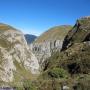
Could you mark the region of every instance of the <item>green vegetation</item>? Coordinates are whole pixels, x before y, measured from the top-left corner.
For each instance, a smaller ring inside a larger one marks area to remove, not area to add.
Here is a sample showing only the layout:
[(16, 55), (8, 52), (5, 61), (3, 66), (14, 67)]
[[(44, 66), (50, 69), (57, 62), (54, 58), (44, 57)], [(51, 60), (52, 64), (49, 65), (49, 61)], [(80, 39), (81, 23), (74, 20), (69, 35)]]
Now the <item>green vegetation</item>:
[(48, 71), (48, 75), (53, 78), (66, 78), (67, 77), (67, 73), (64, 69), (60, 68), (62, 69), (58, 68), (54, 68)]
[(64, 45), (66, 45), (62, 48), (66, 48), (59, 52), (53, 53), (50, 58), (49, 58), (43, 63), (44, 69), (43, 67), (43, 72), (39, 78), (40, 85), (38, 85), (39, 89), (40, 90), (62, 90), (62, 86), (64, 85), (69, 86), (70, 89), (68, 90), (89, 90), (90, 88), (90, 57), (90, 18), (88, 19), (82, 19), (78, 20), (76, 24), (72, 29), (67, 35), (65, 38), (63, 46)]
[(71, 30), (72, 26), (68, 25), (63, 25), (61, 26), (57, 26), (53, 28), (50, 29), (41, 35), (40, 34), (40, 38), (39, 36), (35, 42), (34, 40), (34, 43), (38, 43), (51, 40), (56, 40), (60, 39), (60, 40), (64, 39), (65, 35)]
[(31, 81), (32, 76), (30, 71), (27, 71), (24, 66), (22, 62), (21, 64), (16, 60), (14, 60), (14, 63), (16, 67), (16, 71), (12, 71), (14, 72), (14, 78), (13, 85), (18, 86), (22, 87), (20, 86), (22, 86), (24, 81), (26, 80), (30, 80)]
[(64, 40), (63, 47), (63, 49), (66, 49), (67, 46), (70, 46), (75, 43), (80, 43), (86, 41), (88, 41), (90, 36), (90, 18), (86, 19), (86, 18), (78, 20), (77, 21), (75, 25), (72, 29), (66, 36)]
[[(63, 86), (65, 86), (69, 87), (69, 90), (89, 90), (90, 88), (90, 18), (85, 18), (87, 19), (82, 19), (78, 20), (73, 28), (71, 26), (58, 26), (54, 28), (52, 28), (40, 36), (34, 43), (38, 42), (38, 43), (46, 41), (46, 40), (50, 40), (64, 39), (64, 41), (63, 47), (62, 51), (53, 52), (51, 56), (47, 59), (46, 59), (42, 65), (43, 67), (43, 69), (41, 73), (37, 79), (33, 79), (33, 77), (30, 71), (26, 70), (23, 64), (23, 62), (21, 63), (18, 62), (18, 60), (12, 59), (14, 60), (14, 64), (16, 67), (16, 71), (12, 71), (14, 72), (14, 81), (9, 83), (8, 84), (12, 87), (16, 87), (16, 90), (62, 90)], [(3, 45), (9, 45), (0, 38), (1, 45), (0, 43), (0, 45), (5, 47), (7, 47)], [(2, 30), (6, 29), (1, 25)], [(65, 40), (64, 38), (65, 34), (66, 35)], [(1, 64), (2, 62), (2, 60), (1, 60), (0, 60)], [(1, 56), (0, 59), (1, 59), (3, 58)], [(17, 42), (15, 43), (19, 43), (21, 42)], [(72, 28), (71, 32), (70, 29)], [(62, 35), (59, 34), (62, 33)], [(69, 33), (67, 32), (69, 31)], [(1, 67), (0, 69), (2, 69)], [(27, 54), (28, 56), (28, 53)]]
[(12, 72), (14, 72), (14, 78), (13, 82), (9, 82), (8, 84), (12, 87), (15, 87), (16, 89), (17, 90), (36, 90), (36, 88), (33, 84), (33, 77), (35, 76), (32, 76), (31, 72), (26, 70), (22, 62), (21, 65), (18, 61), (14, 60), (14, 64), (15, 64), (17, 70)]
[(24, 82), (23, 80), (23, 85), (20, 87), (16, 87), (16, 90), (37, 90), (35, 86), (33, 85), (31, 81), (27, 80), (25, 80)]

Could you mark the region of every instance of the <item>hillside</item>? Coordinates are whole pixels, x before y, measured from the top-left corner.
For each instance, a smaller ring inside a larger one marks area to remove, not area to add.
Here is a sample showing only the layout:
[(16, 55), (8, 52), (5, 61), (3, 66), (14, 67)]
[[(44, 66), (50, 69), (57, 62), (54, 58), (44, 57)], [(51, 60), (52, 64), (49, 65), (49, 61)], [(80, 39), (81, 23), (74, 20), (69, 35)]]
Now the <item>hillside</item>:
[(65, 35), (69, 32), (72, 27), (73, 26), (67, 25), (63, 25), (61, 26), (57, 26), (52, 28), (45, 32), (36, 39), (30, 46), (32, 52), (34, 53), (38, 60), (41, 67), (43, 67), (42, 63), (43, 63), (45, 59), (51, 56), (52, 52), (60, 51), (62, 47), (62, 45)]
[(16, 29), (9, 25), (2, 23), (0, 23), (0, 32), (2, 30), (6, 31), (4, 30), (11, 30), (9, 29), (15, 30), (16, 30)]
[(73, 27), (64, 25), (62, 26), (58, 26), (50, 29), (37, 38), (34, 42), (28, 45), (22, 32), (16, 29), (11, 26), (4, 24), (1, 23), (0, 26), (0, 87), (15, 87), (16, 89), (17, 90), (89, 90), (90, 88), (90, 17), (84, 17), (77, 20), (75, 25)]
[(90, 17), (82, 17), (84, 18), (80, 18), (79, 21), (78, 19), (75, 25), (71, 31), (67, 34), (64, 41), (63, 46), (64, 49), (68, 47), (74, 43), (80, 43), (86, 41), (90, 41)]
[(5, 87), (8, 86), (15, 86), (13, 87), (19, 86), (17, 87), (22, 86), (23, 86), (24, 79), (25, 80), (32, 80), (34, 75), (32, 74), (38, 74), (39, 70), (39, 65), (37, 60), (35, 56), (30, 50), (27, 44), (23, 34), (22, 32), (8, 25), (4, 24), (0, 24), (0, 87), (5, 86)]
[(62, 51), (60, 52), (53, 53), (51, 57), (45, 60), (45, 62), (43, 64), (44, 68), (42, 74), (39, 76), (38, 81), (39, 84), (38, 85), (39, 90), (89, 90), (90, 88), (90, 17), (84, 17), (77, 20), (75, 25), (72, 29), (66, 36), (63, 43)]
[(57, 40), (62, 40), (63, 38), (68, 32), (72, 27), (73, 26), (67, 25), (60, 25), (62, 26), (58, 26), (51, 28), (38, 37), (37, 40), (36, 39), (34, 43), (41, 43), (46, 41), (50, 41), (54, 40), (52, 41)]

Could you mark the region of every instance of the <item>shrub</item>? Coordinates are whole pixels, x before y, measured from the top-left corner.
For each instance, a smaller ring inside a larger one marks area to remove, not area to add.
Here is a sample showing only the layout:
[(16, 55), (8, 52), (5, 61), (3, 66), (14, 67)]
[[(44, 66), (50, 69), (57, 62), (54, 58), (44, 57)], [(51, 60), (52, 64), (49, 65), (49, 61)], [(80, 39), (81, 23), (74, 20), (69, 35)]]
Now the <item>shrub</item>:
[(69, 75), (68, 74), (64, 69), (60, 68), (54, 68), (48, 71), (48, 75), (53, 78), (65, 78)]

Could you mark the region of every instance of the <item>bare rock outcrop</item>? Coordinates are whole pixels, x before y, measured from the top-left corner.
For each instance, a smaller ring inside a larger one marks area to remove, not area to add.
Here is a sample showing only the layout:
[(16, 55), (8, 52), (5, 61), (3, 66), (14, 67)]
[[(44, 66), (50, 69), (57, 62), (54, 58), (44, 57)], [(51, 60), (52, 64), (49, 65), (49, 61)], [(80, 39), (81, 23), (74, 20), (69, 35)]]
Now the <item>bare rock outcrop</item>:
[(30, 48), (33, 53), (34, 53), (37, 58), (39, 62), (39, 63), (41, 67), (45, 59), (49, 58), (51, 56), (53, 52), (60, 51), (62, 47), (63, 41), (65, 36), (69, 31), (72, 27), (73, 26), (67, 25), (63, 25), (61, 26), (57, 26), (53, 28), (50, 29), (41, 35), (31, 44), (30, 43)]
[[(19, 31), (12, 27), (8, 25), (2, 24), (0, 24), (0, 81), (4, 82), (8, 82), (19, 81), (25, 78), (27, 78), (27, 75), (38, 74), (39, 72), (39, 66), (38, 61), (34, 54), (31, 51), (27, 44), (23, 34), (21, 31)], [(28, 78), (30, 78), (29, 75)], [(20, 79), (17, 79), (18, 78)]]

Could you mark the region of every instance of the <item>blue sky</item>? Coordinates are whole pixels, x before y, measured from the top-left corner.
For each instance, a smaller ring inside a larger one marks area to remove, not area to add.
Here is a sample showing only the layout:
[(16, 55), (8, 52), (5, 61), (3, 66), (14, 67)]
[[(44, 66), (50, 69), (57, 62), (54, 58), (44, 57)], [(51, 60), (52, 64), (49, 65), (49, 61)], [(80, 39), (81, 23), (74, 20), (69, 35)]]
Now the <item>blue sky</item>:
[(27, 33), (32, 34), (39, 35), (48, 29), (54, 26), (61, 25), (65, 25), (69, 24), (70, 25), (74, 25), (77, 18), (79, 18), (83, 16), (89, 16), (90, 14), (90, 0), (0, 0), (0, 22), (4, 23), (9, 24), (17, 28), (18, 29), (20, 29), (23, 33)]

